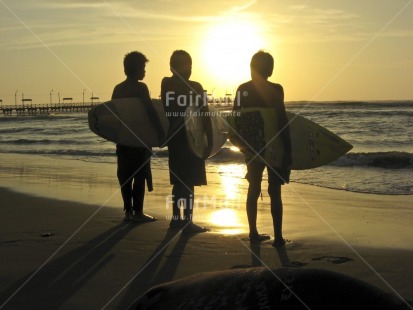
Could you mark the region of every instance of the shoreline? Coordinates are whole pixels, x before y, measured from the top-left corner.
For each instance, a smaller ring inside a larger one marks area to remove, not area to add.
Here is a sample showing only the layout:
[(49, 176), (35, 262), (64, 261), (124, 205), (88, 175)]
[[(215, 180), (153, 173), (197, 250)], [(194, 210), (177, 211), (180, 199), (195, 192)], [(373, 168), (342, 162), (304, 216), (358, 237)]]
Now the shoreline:
[[(410, 266), (413, 258), (412, 197), (355, 193), (294, 183), (283, 187), (284, 214), (284, 237), (293, 241), (281, 249), (274, 249), (269, 241), (254, 245), (249, 243), (245, 210), (246, 180), (231, 180), (221, 174), (208, 174), (208, 186), (196, 187), (195, 194), (201, 203), (194, 211), (195, 223), (211, 228), (212, 232), (194, 235), (184, 235), (168, 228), (171, 209), (167, 203), (171, 191), (168, 170), (154, 170), (155, 190), (145, 195), (145, 212), (157, 216), (158, 222), (142, 224), (127, 224), (123, 222), (122, 202), (116, 181), (113, 166), (100, 164), (79, 163), (65, 174), (68, 163), (51, 160), (46, 163), (54, 168), (35, 179), (28, 164), (23, 171), (11, 171), (0, 179), (0, 195), (2, 199), (0, 210), (0, 238), (3, 254), (0, 258), (0, 306), (11, 296), (13, 296), (3, 309), (35, 307), (67, 309), (80, 308), (99, 309), (106, 305), (108, 309), (122, 309), (127, 307), (141, 294), (153, 285), (203, 272), (260, 266), (276, 269), (285, 266), (329, 270), (357, 278), (407, 300), (413, 300), (413, 270)], [(268, 194), (263, 182), (263, 199), (258, 202), (258, 231), (273, 236)], [(20, 188), (20, 192), (5, 188), (4, 184), (16, 189)], [(74, 171), (82, 171), (75, 177)], [(33, 171), (43, 170), (41, 166)]]
[[(247, 234), (225, 234), (216, 232), (193, 235), (183, 235), (174, 230), (168, 230), (169, 221), (161, 219), (154, 223), (140, 224), (126, 224), (122, 222), (123, 214), (119, 209), (74, 203), (16, 193), (0, 188), (0, 194), (8, 203), (1, 208), (2, 228), (1, 241), (3, 249), (0, 265), (2, 277), (0, 293), (1, 305), (19, 289), (4, 309), (10, 309), (31, 306), (40, 306), (45, 309), (59, 308), (63, 309), (78, 308), (100, 309), (108, 303), (108, 309), (123, 309), (151, 286), (203, 272), (253, 267), (267, 267), (275, 269), (285, 266), (299, 266), (333, 271), (357, 278), (408, 300), (413, 300), (411, 279), (413, 272), (410, 266), (413, 255), (413, 249), (387, 246), (345, 244), (339, 240), (320, 239), (317, 235), (294, 237), (292, 242), (283, 249), (274, 249), (269, 241), (254, 246), (248, 242)], [(21, 210), (28, 211), (28, 205), (33, 208), (22, 217)], [(294, 236), (293, 232), (285, 236)]]

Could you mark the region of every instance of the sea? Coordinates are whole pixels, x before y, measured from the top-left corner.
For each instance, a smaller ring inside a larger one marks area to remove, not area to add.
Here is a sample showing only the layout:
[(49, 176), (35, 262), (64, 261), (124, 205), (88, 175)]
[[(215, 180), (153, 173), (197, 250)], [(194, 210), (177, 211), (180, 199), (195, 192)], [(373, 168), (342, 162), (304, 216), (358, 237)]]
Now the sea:
[[(301, 183), (343, 191), (390, 195), (413, 195), (413, 101), (350, 101), (310, 102), (286, 102), (287, 111), (299, 114), (327, 128), (353, 145), (353, 149), (337, 160), (319, 168), (304, 170), (294, 170), (291, 174), (291, 182)], [(88, 129), (87, 113), (74, 113), (66, 112), (46, 115), (28, 116), (0, 116), (0, 161), (3, 154), (18, 154), (28, 156), (40, 156), (45, 159), (57, 160), (62, 159), (78, 162), (102, 163), (116, 166), (115, 145), (97, 136)], [(235, 178), (245, 178), (245, 165), (242, 155), (228, 140), (218, 154), (207, 160), (207, 172), (227, 175)], [(168, 148), (153, 148), (152, 169), (168, 170)], [(0, 165), (0, 173), (7, 168)], [(53, 174), (53, 169), (47, 173)]]

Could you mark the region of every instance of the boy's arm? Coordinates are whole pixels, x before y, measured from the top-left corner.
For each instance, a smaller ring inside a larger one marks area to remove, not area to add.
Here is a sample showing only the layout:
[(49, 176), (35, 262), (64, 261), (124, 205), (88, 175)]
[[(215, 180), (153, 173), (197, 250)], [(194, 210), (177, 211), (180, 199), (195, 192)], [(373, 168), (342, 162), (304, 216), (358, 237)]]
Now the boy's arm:
[(158, 131), (160, 142), (164, 141), (166, 137), (166, 133), (164, 132), (162, 124), (158, 114), (154, 107), (151, 99), (149, 93), (148, 87), (143, 83), (141, 83), (142, 92), (141, 97), (141, 99), (144, 105), (146, 111), (150, 120)]
[(279, 93), (280, 99), (278, 104), (276, 104), (276, 114), (278, 119), (279, 127), (281, 131), (281, 135), (284, 145), (285, 151), (283, 161), (283, 168), (287, 168), (290, 169), (292, 160), (291, 157), (291, 140), (290, 136), (289, 123), (287, 118), (286, 111), (284, 103), (284, 93), (283, 89), (281, 85), (277, 85), (279, 88)]
[[(229, 123), (227, 123), (228, 129), (228, 135), (232, 144), (237, 147), (242, 151), (247, 148), (246, 147), (246, 146), (243, 139), (240, 135), (235, 129), (235, 128), (231, 127)], [(242, 92), (242, 88), (240, 85), (237, 89), (235, 98), (232, 109), (232, 113), (235, 114), (238, 109), (239, 111), (242, 107), (241, 103), (242, 97), (239, 97)]]
[(111, 99), (115, 99), (119, 97), (118, 92), (118, 88), (119, 87), (115, 86), (113, 92), (112, 91), (112, 95)]
[(170, 78), (164, 77), (161, 83), (161, 98), (163, 105), (165, 111), (169, 122), (168, 135), (170, 139), (173, 136), (182, 128), (183, 124), (183, 118), (178, 116), (181, 114), (179, 112), (176, 116), (173, 112), (176, 112), (174, 101), (175, 95), (175, 91), (171, 91), (172, 87)]
[(167, 82), (168, 82), (167, 78), (163, 78), (161, 84), (161, 98), (164, 108), (166, 112), (169, 112), (169, 104), (167, 102)]
[(241, 93), (241, 89), (242, 88), (238, 87), (236, 93), (235, 99), (234, 99), (232, 111), (234, 111), (240, 109), (241, 109), (240, 102), (241, 98), (239, 98), (239, 96)]
[[(194, 88), (197, 96), (201, 96), (200, 105), (200, 109), (202, 117), (203, 125), (205, 132), (207, 136), (207, 146), (204, 154), (203, 159), (207, 159), (209, 155), (211, 152), (213, 144), (212, 137), (212, 127), (211, 118), (209, 114), (209, 112), (208, 103), (204, 100), (206, 97), (203, 88), (201, 84), (197, 83), (195, 88), (194, 86)], [(198, 100), (195, 101), (198, 102)]]

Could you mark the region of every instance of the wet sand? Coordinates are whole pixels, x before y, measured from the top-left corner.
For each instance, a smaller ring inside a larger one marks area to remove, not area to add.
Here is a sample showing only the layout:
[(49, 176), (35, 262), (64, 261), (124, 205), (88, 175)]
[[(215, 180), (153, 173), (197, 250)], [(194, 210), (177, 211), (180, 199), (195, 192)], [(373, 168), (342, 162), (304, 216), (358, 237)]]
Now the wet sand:
[[(155, 191), (146, 195), (145, 212), (159, 217), (157, 222), (141, 224), (124, 223), (120, 196), (116, 183), (106, 181), (114, 170), (113, 164), (106, 175), (94, 175), (92, 183), (63, 176), (53, 179), (27, 174), (31, 167), (29, 163), (24, 172), (9, 172), (1, 176), (0, 238), (2, 254), (0, 258), (0, 305), (7, 309), (37, 308), (48, 309), (124, 309), (153, 285), (203, 272), (260, 266), (276, 269), (282, 267), (301, 268), (316, 268), (345, 274), (370, 283), (402, 299), (413, 300), (413, 269), (411, 265), (413, 258), (413, 196), (390, 196), (352, 193), (299, 184), (290, 184), (283, 188), (284, 210), (284, 237), (293, 241), (277, 251), (269, 241), (259, 244), (250, 244), (247, 237), (247, 223), (244, 208), (246, 180), (235, 180), (236, 184), (218, 174), (208, 174), (209, 186), (196, 188), (198, 203), (194, 212), (195, 222), (213, 229), (209, 233), (186, 235), (168, 228), (171, 209), (168, 201), (171, 188), (168, 183), (168, 170), (154, 169)], [(259, 202), (258, 226), (261, 233), (273, 234), (268, 195), (263, 191), (263, 200)], [(94, 165), (79, 162), (74, 169), (84, 170)]]

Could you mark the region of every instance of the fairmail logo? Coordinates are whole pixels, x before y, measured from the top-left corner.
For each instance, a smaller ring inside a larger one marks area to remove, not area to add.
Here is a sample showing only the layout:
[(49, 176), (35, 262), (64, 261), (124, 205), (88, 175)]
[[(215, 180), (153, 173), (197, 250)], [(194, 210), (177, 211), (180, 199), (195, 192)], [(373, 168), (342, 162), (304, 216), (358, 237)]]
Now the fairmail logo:
[[(204, 92), (201, 94), (190, 91), (189, 94), (183, 94), (177, 95), (174, 91), (166, 92), (165, 103), (166, 106), (169, 107), (171, 102), (175, 102), (179, 107), (183, 107), (194, 106), (198, 107), (202, 106), (207, 106), (209, 101), (213, 105), (221, 105), (228, 106), (229, 104), (228, 98), (209, 98), (206, 92)], [(240, 100), (241, 96), (240, 92), (237, 92), (236, 100), (232, 105), (240, 106)], [(243, 92), (242, 96), (245, 96), (245, 92)]]

